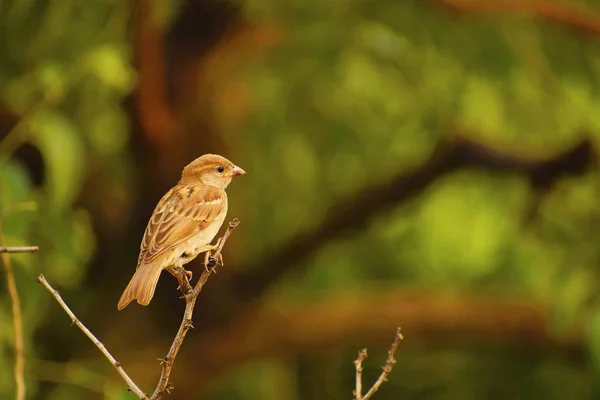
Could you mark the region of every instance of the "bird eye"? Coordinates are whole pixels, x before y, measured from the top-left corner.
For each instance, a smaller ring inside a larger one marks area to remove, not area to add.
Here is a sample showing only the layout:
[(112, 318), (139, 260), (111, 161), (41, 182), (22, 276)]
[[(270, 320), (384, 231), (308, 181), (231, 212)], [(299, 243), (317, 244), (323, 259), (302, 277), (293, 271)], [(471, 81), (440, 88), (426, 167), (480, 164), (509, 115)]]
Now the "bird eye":
[(224, 167), (223, 166), (219, 166), (216, 168), (217, 172), (222, 173), (224, 171)]

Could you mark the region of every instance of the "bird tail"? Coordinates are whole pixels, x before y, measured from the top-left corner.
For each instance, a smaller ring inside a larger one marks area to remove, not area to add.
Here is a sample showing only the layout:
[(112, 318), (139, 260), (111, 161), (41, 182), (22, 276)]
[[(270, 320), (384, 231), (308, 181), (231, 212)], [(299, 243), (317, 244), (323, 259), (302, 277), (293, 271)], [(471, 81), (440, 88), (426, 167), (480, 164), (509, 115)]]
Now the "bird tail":
[(127, 306), (132, 300), (136, 299), (139, 304), (146, 306), (149, 304), (154, 294), (156, 286), (162, 270), (162, 265), (159, 263), (153, 263), (151, 264), (141, 265), (136, 271), (122, 295), (118, 304), (118, 309), (121, 310)]

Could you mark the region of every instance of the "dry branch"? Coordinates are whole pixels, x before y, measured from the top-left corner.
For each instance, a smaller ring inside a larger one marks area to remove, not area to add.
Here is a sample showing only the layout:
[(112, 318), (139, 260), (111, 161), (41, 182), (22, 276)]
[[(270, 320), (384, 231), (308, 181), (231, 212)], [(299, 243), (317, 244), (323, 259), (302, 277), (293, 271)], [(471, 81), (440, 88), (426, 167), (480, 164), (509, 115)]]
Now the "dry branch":
[(138, 92), (136, 97), (139, 114), (140, 123), (149, 142), (154, 148), (163, 145), (171, 140), (175, 122), (172, 110), (167, 100), (167, 86), (165, 80), (166, 61), (161, 24), (156, 23), (152, 8), (154, 3), (142, 1), (138, 6), (136, 41), (137, 62), (139, 79)]
[[(196, 285), (192, 288), (188, 281), (184, 279), (181, 281), (186, 306), (180, 327), (174, 339), (167, 356), (161, 360), (162, 368), (161, 376), (157, 386), (150, 400), (155, 400), (159, 399), (172, 388), (169, 379), (175, 358), (189, 329), (193, 327), (192, 322), (192, 316), (197, 298), (212, 272), (212, 268), (208, 268), (208, 265), (206, 265)], [(232, 231), (239, 225), (239, 220), (236, 218), (230, 222), (225, 233), (219, 242), (219, 245), (212, 257), (215, 263)]]
[[(193, 393), (218, 376), (256, 357), (291, 357), (300, 353), (309, 353), (335, 347), (357, 347), (362, 343), (386, 341), (389, 334), (400, 324), (410, 326), (412, 337), (420, 337), (418, 342), (408, 341), (405, 345), (418, 345), (426, 342), (428, 347), (450, 346), (456, 348), (477, 342), (492, 346), (512, 346), (532, 352), (561, 354), (575, 360), (585, 360), (583, 321), (576, 321), (571, 329), (556, 337), (551, 328), (551, 306), (546, 302), (513, 291), (501, 292), (487, 295), (473, 291), (456, 291), (426, 288), (394, 286), (387, 291), (380, 288), (360, 291), (353, 289), (346, 294), (338, 294), (333, 298), (305, 300), (297, 304), (256, 304), (248, 312), (225, 325), (190, 337), (186, 344), (190, 350), (179, 355), (181, 383), (177, 387), (183, 393)], [(133, 350), (127, 358), (138, 359), (144, 356), (143, 351)], [(197, 354), (202, 354), (210, 363), (198, 363)]]
[(140, 399), (144, 400), (148, 398), (127, 374), (121, 365), (106, 348), (92, 333), (75, 315), (64, 301), (60, 295), (47, 281), (43, 275), (39, 275), (38, 279), (55, 298), (60, 305), (71, 319), (73, 324), (77, 326), (94, 344), (104, 355), (115, 368), (119, 374), (127, 384), (130, 390), (136, 394)]

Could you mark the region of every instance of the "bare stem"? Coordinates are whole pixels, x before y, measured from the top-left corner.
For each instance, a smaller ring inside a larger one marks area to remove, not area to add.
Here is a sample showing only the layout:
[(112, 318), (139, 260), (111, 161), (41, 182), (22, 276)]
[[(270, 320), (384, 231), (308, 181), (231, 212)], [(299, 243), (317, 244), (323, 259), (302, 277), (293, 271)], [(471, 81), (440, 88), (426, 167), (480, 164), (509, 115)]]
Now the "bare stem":
[(140, 389), (126, 373), (121, 365), (111, 354), (106, 348), (83, 324), (75, 315), (61, 297), (58, 291), (52, 288), (43, 275), (39, 275), (38, 281), (43, 284), (54, 297), (71, 319), (73, 324), (74, 324), (86, 335), (111, 363), (127, 384), (130, 390), (136, 394), (141, 400), (147, 400), (148, 398), (144, 392)]
[[(14, 371), (16, 386), (16, 400), (25, 400), (26, 394), (26, 388), (24, 380), (24, 344), (21, 313), (20, 300), (14, 276), (11, 260), (6, 251), (0, 251), (5, 269), (7, 285), (11, 301), (13, 318), (13, 325), (15, 341), (15, 362)], [(3, 235), (0, 229), (0, 242), (3, 242)], [(0, 246), (0, 250), (6, 248)]]
[[(162, 370), (160, 378), (156, 388), (149, 400), (156, 400), (161, 398), (164, 394), (169, 392), (172, 388), (169, 379), (175, 358), (189, 329), (193, 328), (192, 321), (192, 317), (196, 301), (198, 296), (212, 273), (212, 269), (207, 264), (193, 290), (186, 278), (181, 280), (182, 288), (185, 294), (184, 296), (186, 303), (185, 309), (181, 324), (168, 353), (166, 357), (161, 360)], [(239, 224), (239, 220), (235, 217), (230, 223), (217, 248), (212, 258), (216, 260), (221, 253), (226, 242), (231, 233)]]
[(38, 251), (40, 247), (36, 246), (24, 246), (22, 247), (0, 247), (0, 253), (33, 253)]
[(391, 371), (393, 366), (396, 362), (394, 355), (398, 347), (400, 342), (403, 338), (400, 326), (397, 329), (395, 338), (388, 352), (388, 357), (386, 363), (380, 376), (363, 398), (361, 393), (362, 387), (362, 363), (367, 356), (366, 349), (361, 350), (359, 353), (358, 359), (354, 362), (356, 367), (356, 381), (355, 400), (367, 400), (371, 398), (387, 378), (387, 376)]

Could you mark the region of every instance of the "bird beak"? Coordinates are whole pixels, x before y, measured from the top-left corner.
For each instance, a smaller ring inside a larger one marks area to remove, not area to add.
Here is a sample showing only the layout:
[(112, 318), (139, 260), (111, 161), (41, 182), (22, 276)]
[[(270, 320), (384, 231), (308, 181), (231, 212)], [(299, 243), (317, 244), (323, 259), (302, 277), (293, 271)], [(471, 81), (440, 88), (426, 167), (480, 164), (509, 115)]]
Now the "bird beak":
[(230, 176), (235, 176), (242, 175), (246, 173), (243, 169), (237, 166), (234, 166), (230, 172)]

